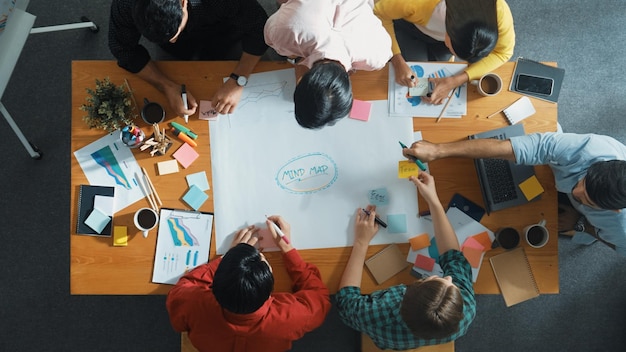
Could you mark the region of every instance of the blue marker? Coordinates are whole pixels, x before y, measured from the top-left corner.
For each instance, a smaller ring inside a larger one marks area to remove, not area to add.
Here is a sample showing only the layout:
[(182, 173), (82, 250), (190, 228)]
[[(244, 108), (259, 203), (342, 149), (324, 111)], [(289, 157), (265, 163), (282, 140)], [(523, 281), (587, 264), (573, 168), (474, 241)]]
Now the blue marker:
[[(424, 164), (418, 159), (412, 156), (409, 156), (410, 159), (414, 161), (421, 171), (426, 171), (426, 168)], [(405, 148), (409, 148), (405, 145), (400, 141), (399, 142), (400, 146), (404, 149)]]

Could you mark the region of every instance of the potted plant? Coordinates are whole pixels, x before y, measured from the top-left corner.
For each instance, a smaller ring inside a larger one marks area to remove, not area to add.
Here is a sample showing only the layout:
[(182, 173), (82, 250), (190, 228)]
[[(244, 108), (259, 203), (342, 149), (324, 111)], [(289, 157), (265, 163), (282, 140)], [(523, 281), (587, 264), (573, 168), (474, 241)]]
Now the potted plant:
[(118, 130), (126, 126), (133, 125), (133, 120), (137, 117), (132, 111), (132, 102), (131, 104), (132, 93), (128, 90), (124, 89), (124, 85), (115, 86), (108, 77), (103, 80), (96, 79), (96, 89), (86, 88), (88, 94), (87, 99), (87, 104), (83, 104), (79, 109), (88, 113), (82, 118), (90, 128), (99, 128), (111, 132)]

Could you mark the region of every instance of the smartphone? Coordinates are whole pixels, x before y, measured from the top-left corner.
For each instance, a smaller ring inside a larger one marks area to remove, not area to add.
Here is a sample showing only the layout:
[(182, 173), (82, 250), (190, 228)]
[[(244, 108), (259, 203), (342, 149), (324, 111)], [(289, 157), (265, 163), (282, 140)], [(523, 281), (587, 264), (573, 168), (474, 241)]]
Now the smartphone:
[(525, 74), (519, 74), (517, 78), (516, 85), (516, 90), (518, 91), (531, 93), (545, 95), (547, 96), (552, 95), (554, 80), (550, 78), (543, 77)]

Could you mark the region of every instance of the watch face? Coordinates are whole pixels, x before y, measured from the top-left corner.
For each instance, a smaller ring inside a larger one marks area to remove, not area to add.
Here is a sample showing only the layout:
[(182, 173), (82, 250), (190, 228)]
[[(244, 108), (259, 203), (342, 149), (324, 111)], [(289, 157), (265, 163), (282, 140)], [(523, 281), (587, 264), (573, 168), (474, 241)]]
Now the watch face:
[(247, 83), (247, 78), (244, 76), (239, 76), (237, 79), (237, 84), (240, 86), (245, 86)]

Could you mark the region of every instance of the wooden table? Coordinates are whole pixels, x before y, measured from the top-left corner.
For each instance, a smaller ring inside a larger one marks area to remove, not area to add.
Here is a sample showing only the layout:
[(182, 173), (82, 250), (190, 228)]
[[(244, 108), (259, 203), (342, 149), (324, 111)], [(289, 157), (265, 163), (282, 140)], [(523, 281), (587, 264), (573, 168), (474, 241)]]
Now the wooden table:
[[(150, 283), (156, 243), (156, 229), (145, 239), (133, 224), (133, 214), (138, 208), (149, 206), (147, 200), (143, 199), (116, 213), (113, 221), (115, 226), (127, 226), (129, 235), (128, 247), (113, 247), (111, 238), (76, 235), (77, 193), (79, 185), (89, 183), (76, 160), (72, 155), (70, 236), (71, 246), (70, 285), (72, 294), (166, 294), (172, 286)], [(541, 293), (559, 293), (557, 225), (557, 196), (552, 173), (547, 166), (535, 167), (537, 176), (546, 191), (540, 200), (526, 205), (496, 212), (483, 218), (482, 223), (493, 231), (504, 226), (513, 226), (521, 232), (524, 226), (546, 219), (550, 235), (549, 243), (541, 249), (533, 249), (522, 241)], [(145, 97), (166, 107), (166, 122), (183, 120), (172, 114), (164, 96), (147, 83), (118, 67), (114, 61), (75, 61), (72, 65), (72, 151), (77, 150), (105, 135), (104, 131), (88, 129), (82, 119), (85, 113), (78, 109), (86, 100), (86, 88), (95, 86), (95, 78), (109, 77), (117, 85), (127, 78), (139, 103)], [(504, 90), (495, 97), (481, 97), (471, 85), (468, 94), (468, 114), (461, 119), (443, 119), (437, 124), (433, 118), (414, 118), (414, 129), (422, 131), (424, 139), (436, 142), (445, 142), (465, 139), (471, 134), (508, 125), (503, 116), (485, 117), (515, 101), (520, 95)], [(189, 127), (199, 135), (197, 149), (201, 157), (189, 167), (175, 174), (156, 176), (156, 162), (172, 159), (170, 151), (167, 156), (150, 157), (148, 153), (135, 151), (135, 156), (139, 164), (146, 168), (166, 207), (188, 209), (181, 199), (187, 188), (184, 175), (205, 170), (211, 184), (209, 137), (207, 123), (194, 115), (189, 120)], [(213, 94), (235, 66), (235, 62), (170, 62), (157, 62), (161, 70), (178, 82), (184, 82), (197, 100), (210, 100)], [(479, 204), (483, 203), (473, 162), (469, 159), (446, 159), (429, 163), (430, 170), (437, 180), (439, 194), (444, 204), (457, 192)], [(346, 247), (300, 251), (303, 258), (317, 265), (322, 273), (323, 279), (332, 293), (336, 292), (339, 281), (351, 250)], [(362, 100), (379, 100), (387, 98), (388, 69), (372, 72), (358, 72), (352, 75), (354, 98)], [(537, 113), (522, 122), (527, 132), (556, 131), (557, 108), (554, 104), (531, 98)], [(503, 251), (496, 249), (487, 252), (475, 289), (476, 293), (499, 294), (499, 289), (487, 258)], [(279, 253), (266, 253), (274, 269), (276, 291), (289, 291), (291, 285)], [(369, 273), (365, 270), (362, 286), (364, 293), (399, 283), (408, 283), (413, 280), (408, 269), (381, 285), (376, 285)], [(286, 63), (261, 62), (255, 72), (262, 72), (293, 67)], [(507, 63), (496, 71), (508, 87), (515, 64)], [(213, 212), (212, 191), (209, 200), (201, 207), (201, 211)], [(368, 256), (380, 250), (384, 245), (369, 247)], [(136, 124), (149, 131), (149, 127), (139, 117)], [(174, 139), (173, 152), (182, 144), (179, 140)], [(419, 209), (426, 209), (426, 204), (420, 198)], [(406, 255), (409, 244), (402, 244), (401, 248)], [(214, 239), (210, 256), (215, 254)]]

